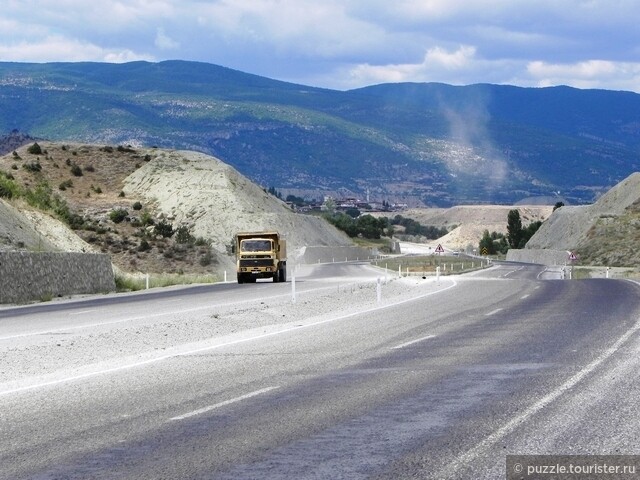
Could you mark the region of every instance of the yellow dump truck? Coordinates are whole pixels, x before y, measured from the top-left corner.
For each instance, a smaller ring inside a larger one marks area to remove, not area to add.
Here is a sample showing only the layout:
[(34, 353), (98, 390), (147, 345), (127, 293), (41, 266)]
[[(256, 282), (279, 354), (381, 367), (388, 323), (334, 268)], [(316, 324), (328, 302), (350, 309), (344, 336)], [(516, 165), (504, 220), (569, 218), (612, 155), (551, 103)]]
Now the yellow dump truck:
[(280, 237), (279, 233), (274, 231), (263, 231), (261, 232), (249, 232), (237, 233), (235, 237), (234, 250), (236, 255), (237, 273), (237, 283), (253, 283), (259, 278), (272, 278), (274, 282), (286, 282), (286, 241)]

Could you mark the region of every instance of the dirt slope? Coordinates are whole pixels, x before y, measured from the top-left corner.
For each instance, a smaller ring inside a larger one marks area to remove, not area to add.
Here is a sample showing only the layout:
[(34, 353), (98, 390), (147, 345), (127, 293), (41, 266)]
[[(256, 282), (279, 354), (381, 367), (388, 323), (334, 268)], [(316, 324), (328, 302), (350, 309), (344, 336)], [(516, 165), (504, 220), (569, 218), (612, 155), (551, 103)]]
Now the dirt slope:
[[(295, 255), (296, 248), (307, 245), (351, 245), (349, 238), (321, 219), (295, 214), (281, 201), (265, 192), (226, 164), (212, 157), (192, 152), (156, 149), (39, 142), (42, 152), (29, 154), (30, 143), (0, 158), (0, 176), (47, 203), (59, 198), (79, 220), (72, 231), (51, 212), (43, 213), (27, 205), (25, 194), (0, 202), (0, 249), (15, 249), (54, 251), (93, 251), (109, 253), (115, 265), (124, 271), (160, 273), (202, 273), (231, 268), (231, 259), (227, 254), (227, 248), (235, 232), (243, 230), (274, 229), (283, 232), (290, 245), (290, 256)], [(175, 228), (187, 227), (191, 235), (201, 241), (186, 244), (178, 243), (176, 237), (164, 238), (154, 233), (154, 225), (165, 220)], [(118, 210), (127, 211), (124, 220), (116, 223), (110, 214)]]
[(592, 205), (574, 207), (564, 206), (554, 212), (527, 244), (527, 249), (544, 249), (567, 250), (577, 253), (582, 263), (587, 264), (613, 266), (640, 266), (640, 172), (636, 172), (615, 186)]
[(191, 151), (170, 151), (164, 150), (157, 153), (153, 160), (144, 165), (125, 179), (123, 189), (126, 195), (141, 198), (167, 217), (174, 224), (187, 225), (194, 234), (211, 240), (214, 247), (223, 253), (230, 242), (237, 231), (277, 230), (287, 238), (289, 254), (306, 245), (348, 245), (352, 243), (348, 237), (319, 218), (296, 214), (282, 201), (269, 194), (228, 165), (211, 156)]
[(588, 232), (594, 228), (600, 220), (609, 219), (614, 219), (624, 214), (629, 207), (640, 198), (640, 172), (636, 172), (615, 186), (592, 205), (578, 206), (565, 206), (555, 211), (530, 240), (525, 248), (542, 249), (572, 250), (586, 241)]
[(445, 209), (441, 208), (410, 209), (385, 215), (393, 217), (398, 214), (415, 220), (425, 225), (447, 228), (450, 233), (433, 242), (442, 244), (445, 248), (453, 250), (464, 250), (469, 247), (477, 248), (484, 231), (506, 233), (508, 211), (518, 208), (524, 226), (538, 220), (543, 221), (551, 215), (553, 207), (536, 205), (528, 206), (478, 205), (462, 205)]

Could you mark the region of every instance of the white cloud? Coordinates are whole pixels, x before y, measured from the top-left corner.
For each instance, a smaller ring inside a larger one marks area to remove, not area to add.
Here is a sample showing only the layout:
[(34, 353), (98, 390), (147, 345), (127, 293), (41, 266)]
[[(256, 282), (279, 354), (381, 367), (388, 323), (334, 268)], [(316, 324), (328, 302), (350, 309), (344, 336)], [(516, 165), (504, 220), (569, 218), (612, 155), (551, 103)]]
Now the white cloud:
[(525, 86), (563, 83), (571, 85), (640, 90), (636, 60), (640, 54), (636, 22), (640, 14), (640, 3), (635, 0), (470, 0), (245, 0), (105, 0), (97, 3), (84, 0), (25, 0), (4, 2), (0, 22), (0, 60), (29, 61), (118, 61), (176, 58), (214, 63), (269, 77), (332, 88), (351, 88), (379, 82), (432, 81), (459, 84), (480, 83), (513, 83)]
[(77, 40), (69, 39), (59, 36), (50, 36), (34, 42), (24, 41), (7, 45), (0, 45), (0, 58), (6, 61), (39, 62), (67, 61), (71, 62), (82, 61), (93, 61), (117, 63), (138, 60), (152, 60), (151, 56), (139, 54), (127, 49), (121, 50), (104, 48)]
[(538, 61), (531, 62), (527, 67), (527, 71), (538, 86), (547, 86), (563, 84), (583, 88), (604, 88), (630, 90), (638, 91), (640, 87), (640, 63), (624, 62), (617, 62), (602, 60), (590, 60), (580, 62), (563, 64)]
[(180, 44), (172, 39), (167, 35), (165, 33), (163, 28), (158, 28), (156, 32), (155, 44), (159, 49), (164, 50), (174, 50), (179, 48)]

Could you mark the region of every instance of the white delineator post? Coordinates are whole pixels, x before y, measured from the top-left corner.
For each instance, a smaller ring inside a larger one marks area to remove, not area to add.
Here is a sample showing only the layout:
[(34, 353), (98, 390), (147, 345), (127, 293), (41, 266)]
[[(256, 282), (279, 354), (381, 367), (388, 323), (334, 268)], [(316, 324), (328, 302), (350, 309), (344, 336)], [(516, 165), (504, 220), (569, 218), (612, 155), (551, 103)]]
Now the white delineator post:
[(381, 279), (379, 276), (377, 279), (377, 302), (380, 303), (381, 301)]
[(295, 304), (296, 302), (296, 288), (295, 279), (295, 275), (296, 274), (292, 275), (291, 286), (292, 284), (292, 303)]

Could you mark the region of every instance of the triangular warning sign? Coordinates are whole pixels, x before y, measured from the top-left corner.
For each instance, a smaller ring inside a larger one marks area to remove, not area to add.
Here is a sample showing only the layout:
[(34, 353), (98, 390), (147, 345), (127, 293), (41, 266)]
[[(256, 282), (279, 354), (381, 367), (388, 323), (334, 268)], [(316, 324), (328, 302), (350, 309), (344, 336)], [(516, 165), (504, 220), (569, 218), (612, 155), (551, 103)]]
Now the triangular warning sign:
[(441, 244), (438, 244), (437, 248), (435, 250), (436, 253), (444, 253), (444, 250)]
[(573, 261), (577, 260), (577, 256), (574, 254), (576, 253), (570, 252), (569, 256), (569, 260), (572, 261)]

